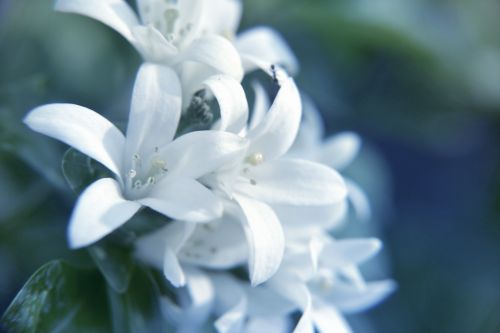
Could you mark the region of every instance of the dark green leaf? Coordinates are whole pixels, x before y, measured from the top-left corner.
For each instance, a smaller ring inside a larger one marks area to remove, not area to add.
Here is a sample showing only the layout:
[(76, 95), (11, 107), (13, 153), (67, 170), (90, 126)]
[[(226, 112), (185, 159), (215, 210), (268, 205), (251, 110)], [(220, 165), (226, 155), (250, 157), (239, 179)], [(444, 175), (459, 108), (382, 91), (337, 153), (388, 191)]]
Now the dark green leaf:
[(134, 266), (134, 262), (131, 253), (130, 249), (110, 242), (105, 240), (89, 248), (89, 252), (94, 261), (109, 285), (115, 292), (122, 293), (126, 291), (128, 287)]
[(78, 194), (82, 192), (86, 187), (96, 180), (103, 177), (109, 176), (109, 171), (89, 157), (70, 147), (65, 153), (62, 160), (61, 166), (63, 174), (68, 184), (73, 191)]
[(27, 282), (15, 298), (1, 319), (1, 323), (12, 333), (59, 332), (110, 332), (109, 315), (103, 280), (95, 270), (78, 270), (61, 261), (52, 261), (41, 267)]
[(166, 322), (163, 318), (160, 306), (160, 293), (150, 272), (138, 266), (134, 273), (127, 292), (123, 294), (116, 293), (112, 288), (108, 288), (108, 296), (112, 315), (113, 331), (117, 333), (138, 333), (161, 332), (173, 332), (173, 330)]

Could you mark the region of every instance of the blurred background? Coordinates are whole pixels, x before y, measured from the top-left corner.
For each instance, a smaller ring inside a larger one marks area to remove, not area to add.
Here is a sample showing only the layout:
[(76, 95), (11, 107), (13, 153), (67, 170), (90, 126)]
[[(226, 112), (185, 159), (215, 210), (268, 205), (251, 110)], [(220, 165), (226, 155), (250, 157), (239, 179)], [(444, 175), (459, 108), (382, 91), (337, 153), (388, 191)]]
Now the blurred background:
[[(364, 141), (360, 156), (346, 172), (365, 188), (371, 199), (374, 218), (368, 222), (353, 220), (342, 234), (352, 236), (378, 236), (384, 240), (385, 249), (366, 272), (375, 278), (391, 276), (399, 283), (399, 290), (381, 305), (363, 314), (350, 317), (358, 332), (452, 333), (463, 332), (500, 333), (500, 20), (500, 3), (495, 0), (472, 1), (464, 0), (253, 0), (246, 2), (241, 30), (257, 25), (269, 25), (282, 32), (300, 61), (301, 69), (297, 79), (299, 86), (313, 99), (324, 116), (328, 135), (350, 129), (360, 134)], [(0, 310), (1, 314), (30, 275), (42, 264), (54, 258), (73, 258), (79, 255), (67, 249), (65, 230), (75, 197), (67, 188), (60, 171), (60, 161), (66, 146), (28, 131), (20, 120), (32, 107), (51, 102), (71, 102), (89, 107), (119, 123), (126, 119), (133, 79), (141, 60), (132, 47), (114, 31), (87, 18), (52, 12), (53, 0), (0, 0)]]

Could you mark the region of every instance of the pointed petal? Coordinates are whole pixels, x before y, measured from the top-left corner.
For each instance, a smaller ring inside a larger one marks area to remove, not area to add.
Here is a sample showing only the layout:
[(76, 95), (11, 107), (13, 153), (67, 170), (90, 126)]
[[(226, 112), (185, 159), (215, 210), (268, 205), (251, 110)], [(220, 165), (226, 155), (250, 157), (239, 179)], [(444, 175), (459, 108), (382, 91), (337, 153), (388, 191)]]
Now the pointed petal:
[(178, 175), (195, 179), (200, 177), (240, 158), (245, 154), (248, 144), (247, 140), (231, 133), (216, 131), (195, 131), (184, 135), (178, 138), (171, 143), (160, 150), (158, 154), (164, 158), (167, 167), (171, 176)]
[(145, 155), (153, 154), (156, 148), (162, 147), (171, 142), (175, 134), (179, 120), (181, 111), (181, 88), (179, 80), (176, 73), (171, 69), (165, 66), (147, 63), (140, 67), (135, 83), (132, 100), (128, 126), (127, 131), (127, 157), (131, 158), (134, 154)]
[(271, 285), (273, 289), (294, 303), (301, 309), (302, 315), (293, 332), (294, 333), (314, 333), (314, 328), (312, 320), (313, 309), (312, 306), (312, 298), (307, 286), (300, 282), (288, 279), (280, 279), (276, 278), (271, 281)]
[(285, 243), (283, 231), (279, 220), (271, 208), (267, 205), (261, 202), (239, 195), (233, 196), (240, 206), (244, 214), (245, 218), (244, 225), (250, 250), (249, 259), (250, 280), (253, 286), (263, 283), (273, 275), (277, 270), (283, 258)]
[(298, 131), (301, 115), (301, 102), (299, 93), (297, 87), (292, 79), (287, 79), (282, 85), (269, 111), (257, 127), (249, 131), (247, 136), (252, 142), (250, 153), (261, 153), (267, 161), (280, 156), (287, 152), (295, 140)]
[[(379, 252), (382, 247), (382, 243), (379, 239), (373, 238), (362, 238), (358, 239), (345, 239), (334, 242), (331, 247), (325, 249), (326, 252), (331, 251), (335, 251), (348, 262), (354, 264), (359, 264), (364, 262), (372, 257)], [(328, 253), (324, 255), (328, 258)]]
[(184, 247), (178, 253), (179, 258), (184, 262), (192, 264), (201, 267), (220, 269), (229, 269), (239, 265), (243, 264), (248, 257), (248, 248), (246, 242), (244, 231), (239, 220), (232, 216), (226, 214), (221, 218), (202, 225), (197, 226), (194, 232), (189, 239)]
[(337, 283), (335, 289), (328, 298), (328, 302), (333, 302), (343, 313), (355, 313), (363, 311), (376, 305), (382, 301), (397, 289), (397, 284), (392, 280), (381, 280), (383, 281), (370, 282), (366, 284), (366, 288), (360, 289), (355, 286)]
[(270, 101), (266, 92), (262, 85), (256, 81), (252, 84), (255, 95), (254, 105), (251, 120), (249, 125), (249, 129), (252, 129), (262, 122), (269, 108)]
[(215, 314), (222, 314), (215, 322), (215, 327), (219, 333), (240, 332), (245, 319), (247, 315), (247, 296), (245, 293), (240, 281), (237, 280), (229, 274), (216, 273), (211, 275), (213, 284), (215, 288), (216, 300)]
[(259, 67), (267, 70), (273, 64), (284, 66), (291, 74), (297, 74), (299, 67), (297, 59), (281, 35), (276, 31), (268, 27), (261, 26), (247, 30), (238, 35), (236, 42), (237, 48), (242, 57), (246, 73)]
[(182, 267), (177, 257), (175, 252), (168, 246), (165, 250), (164, 254), (163, 271), (164, 275), (169, 282), (175, 287), (183, 287), (186, 283), (186, 278)]
[(330, 306), (325, 304), (321, 304), (314, 303), (314, 310), (312, 315), (314, 323), (316, 327), (320, 333), (328, 333), (332, 332), (339, 333), (352, 333), (351, 329), (347, 322), (342, 315), (342, 314), (337, 311), (334, 306)]
[(80, 248), (91, 244), (99, 240), (119, 227), (132, 217), (142, 205), (135, 202), (126, 200), (122, 196), (118, 183), (113, 179), (109, 178), (105, 178), (97, 181), (90, 185), (80, 196), (77, 202), (69, 224), (68, 233), (69, 243), (71, 248)]
[(276, 316), (267, 316), (265, 317), (260, 317), (250, 318), (247, 322), (245, 333), (251, 333), (274, 332), (290, 332), (291, 324), (291, 319), (287, 316), (282, 317)]
[(134, 43), (134, 38), (131, 32), (131, 28), (139, 24), (140, 24), (136, 15), (130, 6), (123, 0), (58, 0), (55, 5), (55, 9), (58, 11), (78, 14), (90, 17), (99, 21), (107, 25), (115, 30), (128, 40), (129, 42)]
[(238, 191), (265, 202), (273, 204), (312, 205), (325, 205), (338, 203), (346, 197), (347, 191), (342, 178), (337, 172), (332, 169), (320, 164), (303, 160), (283, 159), (278, 159), (249, 169), (246, 176), (255, 182), (244, 182), (238, 183)]
[(350, 164), (358, 154), (361, 146), (361, 140), (359, 136), (352, 132), (345, 132), (333, 136), (326, 140), (323, 145), (320, 158), (320, 162), (330, 166), (338, 170), (341, 170)]
[(219, 199), (209, 190), (198, 182), (188, 178), (176, 178), (174, 179), (166, 179), (155, 185), (152, 191), (144, 198), (137, 200), (141, 203), (160, 213), (175, 219), (190, 222), (206, 222), (222, 215), (223, 207)]
[(33, 130), (61, 141), (71, 146), (101, 163), (117, 175), (120, 176), (122, 157), (125, 143), (125, 139), (122, 133), (110, 122), (97, 113), (89, 109), (73, 104), (48, 104), (34, 109), (24, 118), (24, 122)]
[(165, 227), (141, 237), (135, 242), (135, 256), (144, 262), (158, 269), (162, 269), (164, 261), (164, 254), (166, 246), (172, 250), (172, 251), (177, 252), (183, 247), (186, 241), (191, 235), (195, 229), (196, 224), (186, 223), (182, 221), (174, 221), (169, 223)]
[(218, 130), (232, 132), (237, 134), (245, 127), (248, 119), (248, 106), (244, 90), (238, 81), (228, 76), (222, 75), (217, 75), (211, 77), (203, 83), (204, 85), (210, 89), (215, 96), (219, 105), (221, 118), (217, 128), (213, 128)]
[(209, 6), (205, 6), (202, 19), (203, 21), (203, 29), (215, 34), (224, 36), (229, 38), (233, 38), (240, 22), (243, 6), (241, 1), (237, 0), (212, 0)]
[(192, 42), (179, 56), (177, 62), (190, 61), (198, 62), (209, 66), (215, 69), (221, 74), (225, 74), (230, 76), (239, 81), (243, 78), (243, 70), (240, 58), (238, 53), (234, 46), (225, 38), (218, 36), (210, 35), (192, 41)]
[(354, 209), (355, 214), (360, 221), (368, 221), (371, 217), (371, 209), (370, 202), (367, 195), (363, 189), (359, 185), (353, 181), (349, 179), (345, 179), (348, 191), (348, 198)]

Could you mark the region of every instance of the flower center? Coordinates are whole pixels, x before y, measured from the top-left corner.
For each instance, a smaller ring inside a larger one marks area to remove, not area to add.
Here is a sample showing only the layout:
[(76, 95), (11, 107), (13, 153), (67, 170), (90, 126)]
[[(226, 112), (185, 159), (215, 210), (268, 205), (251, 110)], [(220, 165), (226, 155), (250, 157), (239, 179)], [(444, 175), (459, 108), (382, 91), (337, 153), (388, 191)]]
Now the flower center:
[(253, 166), (257, 166), (263, 163), (264, 161), (264, 157), (262, 153), (258, 152), (250, 154), (246, 157), (245, 162)]
[(153, 6), (145, 4), (142, 10), (142, 21), (146, 24), (150, 24), (164, 36), (166, 40), (178, 47), (181, 45), (184, 38), (192, 29), (192, 23), (187, 23), (183, 26), (178, 26), (180, 13), (177, 7), (176, 9), (176, 4), (169, 1), (162, 2), (158, 1)]
[(128, 196), (132, 199), (144, 196), (151, 188), (155, 184), (168, 172), (167, 164), (166, 161), (156, 154), (159, 148), (155, 148), (155, 154), (145, 160), (140, 154), (135, 154), (132, 158), (131, 168), (130, 168), (125, 176), (126, 180), (126, 191)]

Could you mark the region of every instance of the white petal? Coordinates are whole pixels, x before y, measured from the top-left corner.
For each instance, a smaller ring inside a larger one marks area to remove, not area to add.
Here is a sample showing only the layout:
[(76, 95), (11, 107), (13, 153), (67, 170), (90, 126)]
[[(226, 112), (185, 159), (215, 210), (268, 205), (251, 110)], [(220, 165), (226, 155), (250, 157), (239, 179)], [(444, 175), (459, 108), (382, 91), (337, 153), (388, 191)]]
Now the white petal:
[(335, 289), (332, 294), (328, 299), (329, 302), (333, 302), (342, 312), (349, 313), (355, 313), (363, 311), (378, 304), (396, 290), (397, 284), (391, 280), (383, 280), (381, 281), (366, 283), (366, 288), (360, 289), (350, 285), (344, 284), (336, 284)]
[(89, 109), (73, 104), (48, 104), (34, 109), (25, 117), (24, 122), (33, 130), (61, 141), (71, 146), (101, 163), (117, 175), (120, 176), (122, 157), (125, 143), (125, 139), (122, 133), (109, 121), (97, 113)]
[(273, 159), (286, 153), (293, 143), (298, 131), (301, 115), (301, 102), (299, 93), (297, 87), (292, 79), (287, 79), (281, 87), (269, 111), (257, 127), (249, 131), (247, 137), (253, 141), (249, 152), (262, 154), (266, 160)]
[(194, 231), (196, 227), (196, 224), (187, 223), (180, 221), (174, 221), (169, 223), (164, 227), (160, 229), (139, 238), (135, 243), (135, 256), (141, 260), (158, 269), (162, 269), (164, 261), (164, 249), (167, 247), (175, 252), (179, 251)]
[(226, 214), (221, 218), (202, 225), (197, 226), (194, 232), (185, 245), (178, 254), (179, 258), (184, 262), (192, 264), (201, 267), (220, 269), (228, 269), (244, 263), (248, 256), (248, 248), (246, 242), (244, 231), (239, 220), (232, 216)]
[(314, 305), (314, 310), (312, 315), (314, 323), (316, 327), (320, 333), (328, 333), (332, 332), (339, 333), (351, 333), (352, 331), (347, 322), (342, 315), (337, 311), (333, 305), (319, 304), (316, 301)]
[(296, 305), (289, 300), (285, 298), (274, 290), (264, 285), (254, 287), (248, 286), (245, 288), (248, 300), (248, 313), (249, 317), (273, 316), (278, 317), (284, 317), (291, 313), (296, 309)]
[(238, 27), (241, 17), (243, 4), (238, 0), (210, 0), (210, 6), (205, 6), (203, 14), (203, 27), (206, 31), (231, 38), (233, 37)]
[(295, 56), (281, 35), (276, 31), (267, 27), (256, 27), (239, 34), (236, 43), (237, 48), (241, 55), (244, 62), (245, 71), (248, 72), (259, 67), (266, 69), (272, 64), (282, 65), (290, 72), (294, 74), (298, 72), (298, 62)]
[(216, 301), (216, 314), (222, 314), (215, 322), (215, 327), (219, 333), (240, 332), (244, 321), (247, 315), (247, 297), (242, 287), (240, 282), (230, 275), (218, 273), (219, 274), (212, 274), (212, 281), (215, 287)]
[(314, 328), (312, 320), (312, 312), (313, 312), (311, 295), (306, 285), (298, 282), (287, 279), (280, 279), (276, 278), (271, 281), (272, 288), (288, 299), (296, 304), (302, 310), (302, 315), (293, 332), (294, 333), (314, 333)]
[(142, 205), (132, 201), (128, 201), (123, 198), (118, 183), (113, 179), (109, 178), (105, 178), (97, 181), (90, 185), (80, 196), (77, 202), (69, 224), (68, 233), (69, 243), (71, 248), (80, 248), (91, 244), (99, 240), (119, 227), (132, 217)]
[(216, 131), (195, 131), (181, 136), (159, 151), (159, 155), (163, 157), (171, 176), (180, 175), (191, 178), (198, 178), (210, 172), (214, 171), (227, 164), (242, 158), (246, 151), (248, 144), (247, 140), (231, 133)]
[(320, 162), (330, 166), (338, 170), (341, 170), (350, 164), (358, 154), (361, 146), (361, 139), (357, 134), (350, 132), (345, 132), (333, 136), (327, 139), (324, 143), (321, 152)]
[(165, 250), (164, 254), (163, 271), (164, 275), (169, 282), (175, 287), (181, 287), (186, 284), (186, 280), (184, 272), (178, 259), (175, 252), (171, 248), (167, 247)]
[(135, 83), (132, 100), (128, 126), (127, 131), (127, 155), (130, 159), (131, 164), (133, 154), (146, 155), (153, 154), (156, 148), (162, 147), (169, 143), (173, 138), (177, 129), (181, 111), (181, 88), (179, 80), (176, 73), (168, 67), (147, 63), (140, 67)]
[(275, 316), (271, 317), (267, 316), (265, 317), (258, 317), (250, 318), (247, 322), (245, 329), (245, 333), (251, 333), (274, 332), (290, 332), (291, 324), (291, 320), (288, 316), (283, 317)]
[(107, 25), (115, 30), (132, 43), (134, 43), (134, 38), (131, 32), (131, 28), (139, 24), (137, 17), (131, 7), (123, 0), (58, 0), (55, 5), (55, 9), (62, 12), (74, 13), (90, 17), (99, 21)]
[(139, 200), (142, 204), (151, 208), (165, 215), (175, 219), (191, 222), (205, 222), (221, 216), (222, 215), (223, 207), (219, 199), (212, 194), (212, 192), (198, 182), (194, 180), (186, 178), (175, 178), (173, 179), (166, 179), (155, 185), (153, 189), (146, 197)]
[(254, 128), (261, 123), (269, 109), (270, 102), (267, 94), (263, 87), (259, 82), (256, 81), (252, 84), (255, 95), (255, 100), (251, 120), (249, 126), (250, 130)]
[(347, 205), (345, 200), (338, 203), (327, 205), (314, 206), (308, 205), (301, 206), (295, 205), (279, 205), (273, 204), (273, 209), (286, 229), (295, 229), (298, 234), (302, 234), (307, 237), (307, 229), (312, 229), (316, 227), (328, 230), (340, 226), (347, 212)]
[(238, 81), (228, 76), (222, 75), (216, 75), (218, 76), (213, 76), (204, 82), (204, 85), (208, 87), (215, 96), (219, 105), (221, 118), (217, 128), (217, 130), (239, 133), (246, 125), (248, 118), (248, 106), (244, 90)]
[(345, 179), (348, 191), (348, 197), (354, 209), (354, 211), (358, 219), (362, 221), (368, 221), (371, 216), (371, 208), (369, 200), (367, 195), (363, 189), (356, 183), (349, 179)]
[(146, 61), (169, 65), (175, 58), (178, 54), (178, 48), (165, 39), (165, 37), (158, 30), (151, 26), (136, 26), (132, 28), (131, 32), (135, 40), (134, 40), (133, 44)]
[(189, 61), (198, 62), (209, 66), (215, 69), (221, 74), (225, 74), (230, 76), (239, 81), (243, 78), (243, 70), (240, 58), (238, 53), (234, 46), (224, 37), (210, 35), (192, 41), (192, 43), (179, 55), (178, 62)]
[(255, 182), (249, 181), (238, 183), (238, 191), (265, 202), (275, 204), (310, 205), (325, 205), (339, 203), (346, 197), (347, 191), (342, 178), (337, 172), (332, 169), (320, 164), (303, 160), (283, 159), (278, 159), (252, 168), (247, 172), (246, 176)]
[(360, 239), (345, 239), (334, 242), (332, 246), (325, 249), (325, 256), (328, 257), (327, 251), (336, 251), (341, 256), (348, 262), (355, 264), (359, 264), (364, 262), (372, 257), (379, 252), (382, 247), (382, 242), (375, 238), (362, 238)]
[(280, 222), (271, 208), (265, 204), (255, 200), (239, 195), (235, 195), (234, 198), (239, 204), (245, 216), (244, 226), (250, 250), (249, 257), (249, 261), (250, 279), (253, 286), (257, 285), (264, 282), (272, 276), (277, 270), (283, 258), (285, 243), (283, 232)]

